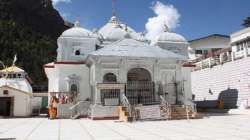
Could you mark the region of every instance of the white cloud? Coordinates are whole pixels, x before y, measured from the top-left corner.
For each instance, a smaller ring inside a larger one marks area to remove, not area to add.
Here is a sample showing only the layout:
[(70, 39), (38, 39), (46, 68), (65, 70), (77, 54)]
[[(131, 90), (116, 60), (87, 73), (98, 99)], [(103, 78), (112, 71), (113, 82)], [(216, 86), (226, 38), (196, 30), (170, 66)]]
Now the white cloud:
[(164, 30), (164, 24), (166, 24), (169, 28), (170, 29), (175, 29), (178, 25), (179, 27), (179, 22), (180, 16), (181, 16), (176, 8), (172, 5), (168, 4), (164, 4), (158, 1), (156, 1), (151, 8), (154, 12), (156, 16), (152, 17), (149, 18), (148, 21), (145, 26), (147, 32), (146, 36), (148, 39), (152, 39), (156, 36), (163, 32)]
[(68, 3), (72, 1), (70, 0), (52, 0), (53, 5), (55, 5), (61, 2), (63, 2)]

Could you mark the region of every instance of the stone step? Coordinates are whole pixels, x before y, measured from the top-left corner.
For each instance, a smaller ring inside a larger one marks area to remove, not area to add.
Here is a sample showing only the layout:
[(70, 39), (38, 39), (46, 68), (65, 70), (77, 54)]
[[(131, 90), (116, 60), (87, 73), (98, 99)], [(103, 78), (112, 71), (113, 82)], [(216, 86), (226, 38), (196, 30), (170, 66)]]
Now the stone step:
[(127, 107), (122, 106), (121, 109), (123, 111), (127, 111)]

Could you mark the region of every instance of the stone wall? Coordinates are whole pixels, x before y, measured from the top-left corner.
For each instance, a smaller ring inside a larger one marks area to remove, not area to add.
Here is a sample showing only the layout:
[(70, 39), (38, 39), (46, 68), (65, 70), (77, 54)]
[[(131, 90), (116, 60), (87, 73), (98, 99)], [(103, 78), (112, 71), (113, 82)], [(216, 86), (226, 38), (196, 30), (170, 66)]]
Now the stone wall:
[(220, 65), (215, 66), (211, 68), (208, 68), (192, 72), (191, 76), (192, 82), (192, 92), (195, 96), (195, 101), (214, 101), (219, 99), (223, 99), (225, 102), (225, 106), (227, 107), (231, 107), (238, 106), (243, 102), (247, 104), (247, 102), (249, 107), (250, 103), (250, 58), (248, 57), (246, 58), (240, 59)]

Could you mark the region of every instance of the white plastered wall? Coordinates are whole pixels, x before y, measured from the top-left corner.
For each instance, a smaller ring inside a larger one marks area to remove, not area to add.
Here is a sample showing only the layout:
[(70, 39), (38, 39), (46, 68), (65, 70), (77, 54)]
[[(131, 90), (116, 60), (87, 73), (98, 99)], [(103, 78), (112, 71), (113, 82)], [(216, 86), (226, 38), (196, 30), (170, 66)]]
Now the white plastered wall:
[[(16, 90), (6, 87), (1, 87), (0, 90), (0, 97), (14, 97), (13, 115), (16, 117), (23, 117), (30, 116), (32, 111), (31, 102), (31, 94), (29, 95), (28, 93), (24, 93), (20, 91)], [(3, 95), (3, 91), (8, 89), (9, 93), (8, 95)]]

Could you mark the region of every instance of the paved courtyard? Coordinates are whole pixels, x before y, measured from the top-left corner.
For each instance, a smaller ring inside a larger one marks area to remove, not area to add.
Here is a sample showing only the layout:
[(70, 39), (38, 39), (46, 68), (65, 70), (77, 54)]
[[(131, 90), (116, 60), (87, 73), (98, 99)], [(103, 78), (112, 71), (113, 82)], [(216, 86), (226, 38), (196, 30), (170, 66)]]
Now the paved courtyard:
[(124, 123), (112, 121), (93, 121), (88, 119), (72, 120), (67, 119), (63, 120), (49, 120), (45, 118), (33, 118), (11, 119), (0, 119), (0, 138), (16, 138), (19, 140), (212, 140), (250, 140), (250, 115), (218, 115), (214, 114), (204, 118), (204, 119), (197, 120), (159, 121), (151, 121), (131, 123)]

